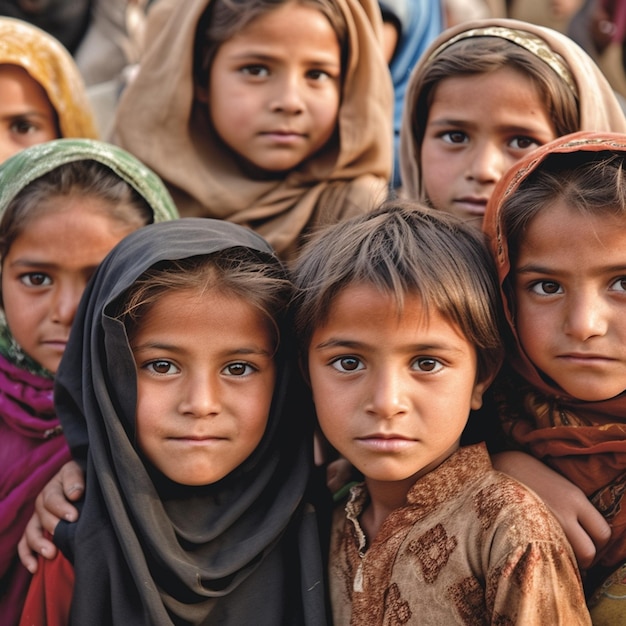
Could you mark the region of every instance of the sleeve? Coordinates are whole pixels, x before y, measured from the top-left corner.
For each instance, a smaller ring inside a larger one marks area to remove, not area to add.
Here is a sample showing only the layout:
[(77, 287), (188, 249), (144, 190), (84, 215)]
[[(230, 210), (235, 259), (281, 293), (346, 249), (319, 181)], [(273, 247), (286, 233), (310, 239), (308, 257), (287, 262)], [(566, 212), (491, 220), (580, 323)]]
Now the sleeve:
[(521, 626), (543, 626), (547, 624), (590, 625), (591, 621), (585, 602), (580, 576), (573, 556), (567, 546), (559, 542), (547, 541), (536, 541), (518, 547), (501, 560), (490, 570), (487, 585), (487, 600), (492, 599), (491, 615), (493, 623), (517, 624)]

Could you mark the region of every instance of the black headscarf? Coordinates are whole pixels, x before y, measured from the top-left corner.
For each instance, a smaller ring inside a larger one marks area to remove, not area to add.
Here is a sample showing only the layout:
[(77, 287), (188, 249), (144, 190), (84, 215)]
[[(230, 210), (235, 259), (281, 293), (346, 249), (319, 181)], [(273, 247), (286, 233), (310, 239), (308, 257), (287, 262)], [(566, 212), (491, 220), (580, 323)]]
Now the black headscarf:
[(277, 381), (266, 432), (257, 449), (243, 464), (219, 482), (202, 488), (176, 485), (145, 464), (135, 446), (136, 369), (123, 323), (113, 317), (117, 298), (144, 272), (161, 261), (176, 260), (241, 247), (250, 249), (270, 263), (279, 263), (266, 241), (245, 228), (219, 220), (191, 218), (144, 227), (123, 240), (101, 264), (82, 299), (56, 380), (55, 400), (69, 445), (86, 470), (86, 493), (79, 520), (75, 524), (59, 523), (54, 539), (74, 563), (76, 576), (71, 623), (97, 625), (223, 624), (234, 625), (326, 624), (326, 616), (323, 566), (310, 478), (312, 429), (310, 398), (296, 372), (288, 328), (281, 328), (281, 347), (277, 356)]

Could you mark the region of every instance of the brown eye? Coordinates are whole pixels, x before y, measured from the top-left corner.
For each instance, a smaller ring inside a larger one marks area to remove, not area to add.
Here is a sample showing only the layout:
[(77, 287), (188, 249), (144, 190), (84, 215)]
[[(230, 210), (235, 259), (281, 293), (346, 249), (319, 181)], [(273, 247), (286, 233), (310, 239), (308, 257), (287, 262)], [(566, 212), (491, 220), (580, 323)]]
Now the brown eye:
[(428, 373), (433, 372), (439, 371), (443, 366), (441, 362), (436, 359), (432, 358), (425, 357), (423, 358), (419, 358), (414, 361), (414, 369), (419, 371)]
[(552, 281), (547, 281), (539, 281), (535, 283), (531, 286), (531, 291), (539, 295), (553, 295), (557, 294), (561, 292), (561, 286), (559, 283)]
[(24, 285), (34, 287), (50, 285), (52, 281), (48, 275), (43, 273), (35, 272), (30, 272), (32, 273), (25, 274), (20, 277), (21, 281)]
[(354, 372), (363, 369), (363, 365), (360, 359), (350, 356), (343, 356), (345, 357), (340, 357), (334, 360), (331, 364), (334, 368), (341, 372)]
[(227, 365), (224, 371), (227, 375), (238, 377), (248, 375), (254, 371), (254, 369), (250, 364), (242, 362), (238, 362)]
[(148, 370), (156, 374), (162, 375), (166, 375), (176, 373), (179, 371), (175, 365), (169, 361), (165, 360), (157, 360), (149, 363), (145, 366)]

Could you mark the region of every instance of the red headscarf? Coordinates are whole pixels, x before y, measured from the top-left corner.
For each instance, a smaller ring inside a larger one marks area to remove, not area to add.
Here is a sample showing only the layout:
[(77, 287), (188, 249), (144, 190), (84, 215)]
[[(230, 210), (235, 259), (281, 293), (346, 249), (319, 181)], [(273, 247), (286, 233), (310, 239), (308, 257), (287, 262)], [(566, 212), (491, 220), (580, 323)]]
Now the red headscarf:
[(515, 165), (499, 182), (489, 202), (485, 216), (484, 229), (490, 239), (490, 247), (496, 263), (507, 322), (512, 333), (512, 340), (508, 350), (506, 366), (494, 387), (502, 424), (507, 435), (516, 443), (563, 474), (586, 493), (612, 526), (612, 539), (602, 558), (602, 564), (612, 565), (626, 559), (626, 501), (622, 502), (622, 495), (626, 488), (626, 392), (607, 400), (594, 402), (582, 401), (573, 397), (542, 375), (525, 353), (517, 335), (514, 317), (514, 307), (507, 284), (511, 263), (501, 209), (505, 200), (517, 192), (521, 184), (549, 158), (561, 154), (580, 153), (581, 160), (600, 151), (621, 154), (626, 161), (626, 134), (579, 132), (558, 139), (543, 146)]

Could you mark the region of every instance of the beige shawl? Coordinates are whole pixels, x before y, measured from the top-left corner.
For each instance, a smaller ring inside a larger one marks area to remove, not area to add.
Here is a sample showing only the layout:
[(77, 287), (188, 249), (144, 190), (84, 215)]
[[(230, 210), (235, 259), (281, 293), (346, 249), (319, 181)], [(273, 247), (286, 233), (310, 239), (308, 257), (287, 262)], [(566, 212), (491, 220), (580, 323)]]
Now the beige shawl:
[[(600, 70), (587, 53), (569, 38), (551, 29), (520, 21), (508, 19), (486, 19), (465, 23), (447, 30), (434, 41), (414, 69), (408, 86), (401, 132), (401, 167), (403, 184), (407, 196), (425, 201), (421, 186), (420, 163), (420, 155), (421, 147), (418, 143), (415, 129), (418, 124), (424, 124), (426, 120), (416, 120), (413, 115), (419, 95), (417, 85), (434, 52), (450, 39), (464, 32), (479, 28), (504, 27), (523, 33), (534, 35), (545, 41), (557, 62), (553, 68), (558, 68), (558, 62), (564, 62), (575, 85), (578, 96), (580, 127), (576, 130), (626, 132), (626, 120), (613, 90)], [(536, 55), (543, 57), (546, 50), (537, 50)], [(555, 79), (559, 79), (555, 70)]]
[(9, 64), (21, 67), (44, 89), (58, 117), (61, 137), (98, 139), (95, 120), (82, 77), (72, 57), (60, 42), (44, 31), (24, 21), (7, 17), (0, 17), (0, 64)]
[(382, 27), (380, 11), (375, 0), (336, 0), (346, 20), (349, 51), (338, 121), (338, 142), (290, 173), (282, 180), (252, 180), (244, 175), (231, 154), (215, 137), (201, 105), (194, 101), (193, 68), (193, 44), (198, 21), (211, 0), (160, 0), (148, 16), (146, 39), (148, 43), (136, 77), (121, 98), (114, 126), (113, 141), (138, 157), (158, 173), (168, 185), (182, 216), (203, 216), (224, 219), (250, 227), (266, 238), (284, 259), (296, 251), (303, 233), (318, 226), (371, 210), (385, 195), (392, 164), (392, 120), (393, 100), (391, 78), (379, 44)]

